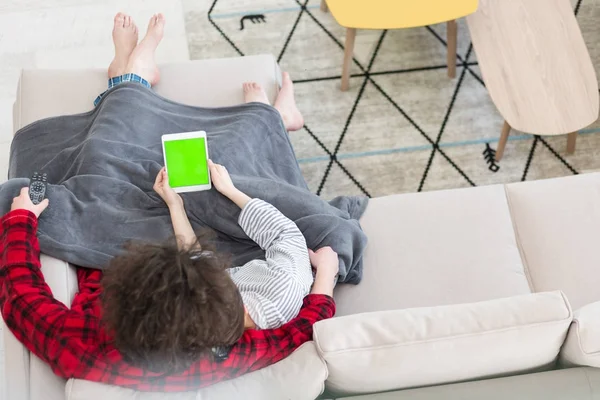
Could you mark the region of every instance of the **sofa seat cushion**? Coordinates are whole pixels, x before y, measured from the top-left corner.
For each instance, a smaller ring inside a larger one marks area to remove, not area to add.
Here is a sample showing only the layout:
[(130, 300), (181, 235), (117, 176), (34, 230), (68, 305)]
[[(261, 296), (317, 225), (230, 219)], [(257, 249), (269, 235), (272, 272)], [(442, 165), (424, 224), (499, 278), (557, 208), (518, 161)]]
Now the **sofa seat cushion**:
[(572, 319), (570, 304), (561, 292), (547, 292), (467, 304), (375, 312), (346, 316), (318, 322), (314, 328), (314, 339), (321, 355), (327, 364), (329, 376), (325, 386), (335, 393), (346, 394), (358, 394), (440, 384), (530, 371), (549, 366), (556, 359)]
[(595, 302), (575, 311), (573, 322), (569, 330), (567, 338), (561, 352), (561, 363), (566, 366), (590, 366), (600, 368), (600, 302)]
[(115, 400), (192, 400), (196, 399), (209, 400), (247, 399), (252, 400), (279, 400), (283, 399), (304, 400), (313, 400), (323, 392), (327, 371), (325, 364), (318, 354), (314, 342), (307, 342), (288, 357), (273, 365), (229, 381), (225, 381), (195, 391), (179, 393), (158, 393), (140, 392), (130, 389), (88, 381), (72, 379), (67, 382), (66, 392), (68, 400), (102, 400), (106, 399)]
[(572, 368), (564, 370), (554, 370), (531, 374), (437, 386), (353, 397), (349, 400), (481, 400), (517, 400), (543, 400), (597, 400), (600, 389), (600, 370), (593, 368)]
[[(63, 400), (65, 380), (57, 377), (46, 363), (28, 351), (15, 337), (2, 320), (1, 322), (5, 348), (4, 357), (6, 376), (6, 388), (7, 398), (38, 400), (38, 399), (51, 400)], [(78, 289), (75, 270), (65, 262), (46, 255), (42, 254), (41, 259), (42, 266), (41, 271), (55, 298), (62, 303), (70, 305), (75, 293)], [(37, 385), (30, 385), (30, 382), (37, 382)]]
[(517, 245), (503, 185), (492, 186), (445, 191), (403, 194), (371, 199), (360, 223), (369, 240), (364, 256), (363, 281), (358, 285), (338, 285), (335, 292), (338, 316), (356, 313), (476, 302), (531, 293)]

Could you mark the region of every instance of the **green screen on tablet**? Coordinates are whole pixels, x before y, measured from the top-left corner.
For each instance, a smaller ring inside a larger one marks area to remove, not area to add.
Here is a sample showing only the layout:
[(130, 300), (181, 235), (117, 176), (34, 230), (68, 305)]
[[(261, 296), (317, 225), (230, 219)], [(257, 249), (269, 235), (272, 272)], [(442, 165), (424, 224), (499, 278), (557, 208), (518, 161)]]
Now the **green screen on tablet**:
[(209, 179), (208, 164), (206, 156), (206, 138), (189, 138), (191, 139), (169, 140), (164, 142), (164, 150), (170, 187), (178, 187), (204, 185), (209, 184)]

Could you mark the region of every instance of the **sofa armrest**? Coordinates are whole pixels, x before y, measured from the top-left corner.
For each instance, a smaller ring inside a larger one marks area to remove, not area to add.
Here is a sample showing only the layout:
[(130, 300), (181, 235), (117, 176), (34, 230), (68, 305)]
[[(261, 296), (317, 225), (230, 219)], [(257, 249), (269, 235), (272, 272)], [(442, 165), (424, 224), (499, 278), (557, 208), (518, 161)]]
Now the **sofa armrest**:
[(8, 328), (2, 318), (2, 325), (4, 345), (4, 377), (0, 377), (4, 379), (6, 400), (29, 399), (29, 352), (14, 336)]
[[(161, 82), (154, 87), (157, 93), (171, 100), (202, 107), (232, 106), (243, 102), (242, 82), (255, 81), (264, 87), (271, 102), (275, 99), (281, 84), (281, 72), (273, 55), (257, 55), (253, 56), (208, 60), (199, 60), (175, 64), (161, 65)], [(87, 69), (83, 70), (23, 70), (21, 76), (13, 111), (13, 126), (15, 131), (39, 119), (61, 115), (85, 112), (91, 110), (93, 99), (106, 88), (106, 69)], [(51, 373), (49, 367), (33, 356), (5, 329), (5, 351), (8, 387), (8, 400), (28, 400), (64, 398), (64, 382)], [(66, 263), (43, 255), (42, 262), (42, 271), (57, 300), (69, 305), (77, 289), (76, 271)], [(61, 93), (60, 101), (56, 101), (56, 93)], [(73, 80), (82, 84), (72, 85)]]
[[(161, 81), (153, 87), (156, 93), (170, 100), (194, 106), (205, 107), (222, 107), (238, 105), (244, 102), (242, 87), (242, 82), (255, 81), (264, 88), (272, 105), (281, 85), (281, 72), (274, 55), (256, 55), (251, 56), (218, 59), (200, 60), (160, 65)], [(13, 109), (13, 127), (15, 132), (28, 124), (44, 118), (86, 112), (90, 110), (97, 95), (106, 89), (106, 69), (87, 69), (83, 70), (22, 70), (17, 95)], [(61, 93), (60, 101), (56, 101), (56, 93)], [(77, 85), (69, 84), (74, 81), (82, 83)]]
[(186, 400), (209, 399), (249, 399), (272, 400), (288, 399), (301, 400), (311, 400), (316, 398), (323, 392), (327, 371), (325, 363), (319, 356), (313, 342), (307, 342), (294, 351), (290, 356), (274, 364), (231, 380), (223, 381), (194, 391), (166, 393), (158, 393), (140, 392), (127, 388), (78, 379), (70, 379), (66, 387), (67, 399), (72, 400), (102, 400), (106, 399), (115, 400)]
[[(31, 363), (33, 356), (14, 336), (2, 320), (3, 326), (4, 339), (5, 375), (7, 400), (27, 400), (31, 399), (30, 391)], [(69, 306), (77, 290), (77, 280), (75, 269), (67, 263), (42, 254), (41, 258), (42, 272), (56, 299)], [(49, 374), (44, 381), (59, 379), (51, 371), (49, 367), (42, 374)], [(58, 391), (58, 384), (53, 387), (46, 387), (43, 389)], [(64, 399), (64, 383), (60, 390)], [(38, 376), (35, 381), (40, 381)]]
[(600, 302), (596, 302), (587, 305), (579, 309), (574, 312), (574, 318), (569, 330), (566, 340), (561, 350), (560, 360), (561, 365), (568, 367), (577, 366), (588, 366), (600, 368)]

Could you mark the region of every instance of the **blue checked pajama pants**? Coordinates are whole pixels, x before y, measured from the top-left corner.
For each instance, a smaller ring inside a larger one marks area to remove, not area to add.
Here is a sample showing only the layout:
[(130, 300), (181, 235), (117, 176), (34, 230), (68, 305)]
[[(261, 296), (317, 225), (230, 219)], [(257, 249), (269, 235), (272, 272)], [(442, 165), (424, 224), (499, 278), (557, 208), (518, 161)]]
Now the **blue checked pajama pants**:
[(115, 77), (108, 79), (108, 90), (100, 94), (94, 101), (94, 106), (97, 106), (107, 92), (114, 87), (122, 83), (127, 82), (135, 82), (139, 83), (148, 88), (151, 88), (151, 84), (149, 82), (138, 75), (132, 73), (128, 73), (123, 75)]

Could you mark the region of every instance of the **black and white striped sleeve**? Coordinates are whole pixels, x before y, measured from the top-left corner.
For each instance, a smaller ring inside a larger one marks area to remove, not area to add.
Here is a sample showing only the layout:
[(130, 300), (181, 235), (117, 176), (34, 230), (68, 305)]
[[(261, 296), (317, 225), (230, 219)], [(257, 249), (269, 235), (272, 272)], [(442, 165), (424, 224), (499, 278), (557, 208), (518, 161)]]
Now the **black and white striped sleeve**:
[(248, 236), (258, 244), (265, 252), (266, 261), (258, 260), (252, 261), (236, 271), (233, 277), (241, 292), (243, 297), (248, 302), (247, 307), (254, 310), (256, 314), (260, 314), (259, 321), (254, 320), (263, 329), (277, 327), (290, 320), (297, 315), (302, 305), (303, 298), (309, 293), (313, 280), (306, 242), (304, 237), (294, 222), (289, 219), (273, 206), (259, 199), (253, 199), (243, 208), (238, 221)]

